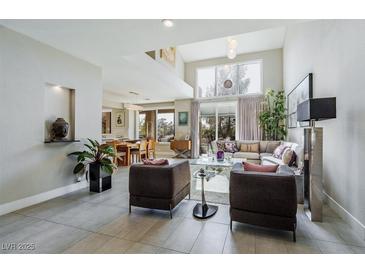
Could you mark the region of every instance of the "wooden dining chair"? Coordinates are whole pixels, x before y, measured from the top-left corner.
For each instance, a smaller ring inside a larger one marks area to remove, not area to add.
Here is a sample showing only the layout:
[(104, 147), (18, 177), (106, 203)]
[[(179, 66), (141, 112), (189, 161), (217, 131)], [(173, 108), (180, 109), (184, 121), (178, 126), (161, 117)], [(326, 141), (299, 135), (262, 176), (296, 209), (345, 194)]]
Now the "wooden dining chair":
[(151, 138), (148, 142), (147, 147), (147, 155), (148, 159), (154, 159), (156, 158), (155, 149), (156, 141), (152, 139)]
[(139, 145), (139, 161), (141, 161), (143, 155), (146, 160), (148, 157), (147, 145), (147, 141), (145, 140), (141, 140), (140, 144)]
[(121, 165), (126, 165), (127, 157), (127, 152), (123, 147), (119, 146), (117, 141), (112, 141), (110, 142), (106, 142), (106, 144), (112, 146), (114, 151), (115, 156), (113, 158), (113, 163), (117, 165), (118, 167), (120, 162), (123, 164)]

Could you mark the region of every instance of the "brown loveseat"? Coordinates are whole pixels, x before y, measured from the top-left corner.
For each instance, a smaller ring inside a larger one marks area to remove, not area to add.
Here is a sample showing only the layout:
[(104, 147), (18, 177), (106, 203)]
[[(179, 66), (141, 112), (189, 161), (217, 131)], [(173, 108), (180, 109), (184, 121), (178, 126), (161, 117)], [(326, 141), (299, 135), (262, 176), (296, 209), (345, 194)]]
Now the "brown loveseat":
[(277, 173), (269, 173), (249, 172), (243, 170), (242, 164), (238, 163), (232, 169), (230, 177), (230, 215), (231, 219), (230, 224), (232, 230), (232, 222), (235, 221), (278, 229), (288, 230), (293, 232), (293, 240), (296, 240), (295, 232), (296, 226), (297, 199), (295, 177), (287, 170), (288, 166), (279, 166)]
[(172, 219), (172, 214), (171, 210), (188, 195), (190, 196), (190, 168), (188, 160), (177, 160), (169, 160), (169, 165), (161, 166), (156, 166), (140, 164), (135, 164), (130, 167), (129, 178), (129, 190), (130, 194), (129, 207), (129, 212), (131, 212), (131, 206), (143, 207), (155, 209), (170, 210), (170, 216)]

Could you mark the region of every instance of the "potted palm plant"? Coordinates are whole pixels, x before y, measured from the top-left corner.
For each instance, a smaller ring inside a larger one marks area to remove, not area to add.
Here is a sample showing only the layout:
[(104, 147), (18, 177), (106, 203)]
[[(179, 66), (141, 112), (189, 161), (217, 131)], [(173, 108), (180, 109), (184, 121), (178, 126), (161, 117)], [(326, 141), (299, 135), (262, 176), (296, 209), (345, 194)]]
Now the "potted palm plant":
[(271, 89), (268, 89), (265, 94), (265, 99), (263, 103), (263, 110), (260, 112), (259, 117), (260, 126), (263, 131), (265, 140), (284, 140), (287, 134), (287, 131), (285, 122), (287, 115), (286, 116), (285, 99), (285, 91), (275, 91)]
[[(112, 159), (115, 155), (113, 147), (108, 145), (102, 144), (95, 140), (88, 139), (89, 143), (84, 144), (87, 150), (73, 152), (67, 155), (70, 156), (77, 156), (77, 163), (72, 172), (76, 175), (81, 173), (83, 174), (86, 172), (90, 185), (90, 192), (101, 192), (111, 188), (111, 176), (114, 171), (117, 167), (113, 162)], [(88, 167), (88, 173), (86, 171)]]

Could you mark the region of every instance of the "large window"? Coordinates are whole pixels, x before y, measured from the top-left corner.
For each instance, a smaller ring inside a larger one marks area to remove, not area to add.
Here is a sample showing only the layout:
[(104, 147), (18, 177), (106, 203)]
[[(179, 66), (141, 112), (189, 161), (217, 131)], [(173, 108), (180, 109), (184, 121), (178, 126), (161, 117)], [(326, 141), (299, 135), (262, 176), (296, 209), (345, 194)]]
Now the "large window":
[(222, 102), (216, 103), (201, 103), (200, 108), (200, 135), (201, 153), (207, 153), (209, 145), (213, 140), (235, 140), (236, 130), (236, 102)]
[(174, 125), (175, 117), (175, 112), (172, 108), (167, 110), (158, 110), (157, 119), (157, 120), (158, 142), (168, 142), (173, 139), (174, 139), (175, 129), (175, 123)]
[(144, 112), (140, 112), (139, 115), (139, 137), (142, 138), (146, 138), (147, 136), (147, 128), (146, 117), (146, 113)]
[(151, 110), (147, 111), (143, 111), (139, 112), (139, 137), (142, 138), (151, 138), (155, 139), (156, 133), (155, 135), (156, 129), (156, 111), (154, 110)]
[(231, 64), (202, 68), (198, 68), (196, 73), (197, 81), (197, 97), (202, 98), (212, 97), (231, 96), (254, 94), (262, 93), (262, 61), (252, 61), (254, 62), (235, 64)]

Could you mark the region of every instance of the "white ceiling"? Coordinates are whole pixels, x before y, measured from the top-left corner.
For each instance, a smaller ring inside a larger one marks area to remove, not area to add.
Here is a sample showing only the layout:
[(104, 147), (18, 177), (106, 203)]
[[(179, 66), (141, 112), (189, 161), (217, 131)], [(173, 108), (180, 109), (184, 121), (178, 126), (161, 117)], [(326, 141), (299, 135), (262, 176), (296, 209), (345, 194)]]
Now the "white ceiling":
[[(173, 72), (165, 68), (160, 64), (145, 56), (144, 52), (170, 46), (184, 45), (198, 42), (271, 28), (282, 27), (305, 20), (174, 20), (175, 24), (173, 28), (165, 28), (158, 19), (152, 20), (0, 20), (0, 24), (77, 57), (99, 66), (103, 68), (103, 88), (120, 96), (119, 100), (134, 103), (146, 103), (145, 98), (150, 98), (150, 102), (167, 101), (173, 98), (188, 98), (193, 96), (193, 90)], [(136, 91), (140, 94), (137, 98), (128, 92)]]
[[(238, 43), (237, 50), (237, 54), (247, 53), (261, 51), (273, 49), (282, 48), (283, 46), (286, 28), (284, 27), (280, 27), (278, 28), (268, 29), (252, 32), (231, 36), (232, 38), (236, 39)], [(227, 37), (223, 37), (221, 38), (215, 39), (179, 46), (178, 49), (185, 62), (190, 62), (227, 56)]]

